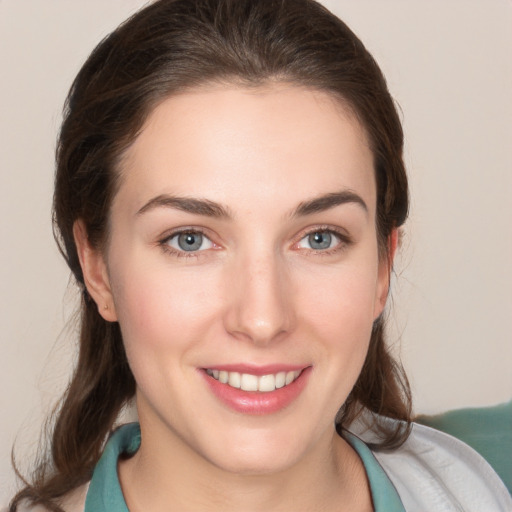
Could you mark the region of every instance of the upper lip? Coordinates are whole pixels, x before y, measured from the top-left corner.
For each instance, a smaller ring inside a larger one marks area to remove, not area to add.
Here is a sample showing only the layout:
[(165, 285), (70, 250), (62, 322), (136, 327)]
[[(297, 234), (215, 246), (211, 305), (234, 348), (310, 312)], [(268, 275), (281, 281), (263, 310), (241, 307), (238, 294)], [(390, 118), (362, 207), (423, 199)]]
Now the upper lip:
[(257, 376), (276, 374), (280, 372), (299, 371), (303, 370), (311, 365), (297, 364), (279, 364), (255, 365), (243, 363), (235, 364), (216, 364), (205, 366), (204, 369), (219, 370), (219, 371), (236, 372), (243, 374), (249, 374)]

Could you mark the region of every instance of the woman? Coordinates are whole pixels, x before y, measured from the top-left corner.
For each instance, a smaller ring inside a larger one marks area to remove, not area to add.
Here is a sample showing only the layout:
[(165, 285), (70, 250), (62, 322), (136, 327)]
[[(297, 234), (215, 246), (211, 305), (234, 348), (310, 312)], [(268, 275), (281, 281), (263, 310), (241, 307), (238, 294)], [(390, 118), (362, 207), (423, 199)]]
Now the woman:
[[(405, 510), (431, 510), (439, 504), (471, 510), (505, 510), (510, 503), (499, 480), (474, 452), (430, 430), (410, 426), (410, 395), (405, 377), (385, 347), (383, 314), (399, 229), (408, 214), (407, 181), (402, 159), (402, 129), (382, 74), (364, 46), (345, 25), (313, 1), (170, 0), (155, 2), (126, 22), (98, 46), (79, 73), (71, 89), (58, 146), (54, 217), (61, 250), (83, 293), (79, 361), (55, 422), (50, 462), (40, 465), (33, 481), (15, 497), (11, 509), (22, 503), (39, 504), (49, 510)], [(140, 425), (121, 426), (104, 446), (120, 412), (134, 397)], [(444, 483), (436, 486), (432, 474)]]

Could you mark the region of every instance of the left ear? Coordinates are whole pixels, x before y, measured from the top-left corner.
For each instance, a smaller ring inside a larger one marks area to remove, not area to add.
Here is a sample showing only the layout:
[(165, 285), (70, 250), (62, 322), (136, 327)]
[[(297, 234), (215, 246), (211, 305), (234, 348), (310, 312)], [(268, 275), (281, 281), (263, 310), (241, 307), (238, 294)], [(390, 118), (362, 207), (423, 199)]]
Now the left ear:
[(374, 315), (374, 321), (378, 318), (384, 309), (387, 299), (389, 291), (391, 274), (399, 237), (398, 228), (394, 228), (391, 232), (388, 238), (386, 255), (380, 258), (378, 274), (377, 290)]

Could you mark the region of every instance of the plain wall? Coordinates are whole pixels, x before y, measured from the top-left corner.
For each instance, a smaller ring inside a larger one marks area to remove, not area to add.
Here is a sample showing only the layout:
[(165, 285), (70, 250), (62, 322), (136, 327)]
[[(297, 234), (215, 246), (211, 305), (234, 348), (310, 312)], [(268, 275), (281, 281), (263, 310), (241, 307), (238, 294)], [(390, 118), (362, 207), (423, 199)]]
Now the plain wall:
[[(512, 168), (512, 5), (509, 0), (436, 0), (427, 2), (419, 0), (325, 0), (325, 4), (339, 15), (360, 36), (380, 64), (401, 108), (406, 136), (406, 157), (411, 183), (412, 208), (396, 270), (390, 312), (391, 340), (401, 355), (412, 384), (416, 412), (431, 413), (459, 407), (489, 405), (510, 399), (512, 388)], [(10, 451), (15, 438), (22, 470), (29, 464), (43, 418), (65, 386), (73, 360), (75, 333), (73, 326), (63, 329), (75, 305), (74, 287), (68, 285), (68, 272), (52, 238), (50, 208), (51, 204), (55, 139), (61, 118), (61, 109), (68, 87), (82, 62), (98, 41), (144, 2), (135, 0), (0, 0), (0, 288), (1, 368), (0, 505), (7, 502), (14, 489), (14, 477), (10, 465)]]

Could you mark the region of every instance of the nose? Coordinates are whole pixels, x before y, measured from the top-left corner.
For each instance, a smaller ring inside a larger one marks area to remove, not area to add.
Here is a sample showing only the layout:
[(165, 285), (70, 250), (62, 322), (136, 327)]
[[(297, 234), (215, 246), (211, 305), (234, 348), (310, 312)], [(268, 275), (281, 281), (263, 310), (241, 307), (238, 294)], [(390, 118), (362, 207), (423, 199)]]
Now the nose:
[(240, 339), (249, 340), (256, 345), (265, 346), (283, 337), (294, 328), (295, 314), (289, 276), (284, 262), (269, 250), (268, 254), (252, 255), (238, 260), (236, 269), (228, 280), (230, 284), (229, 295), (229, 306), (225, 316), (225, 328), (233, 336)]

